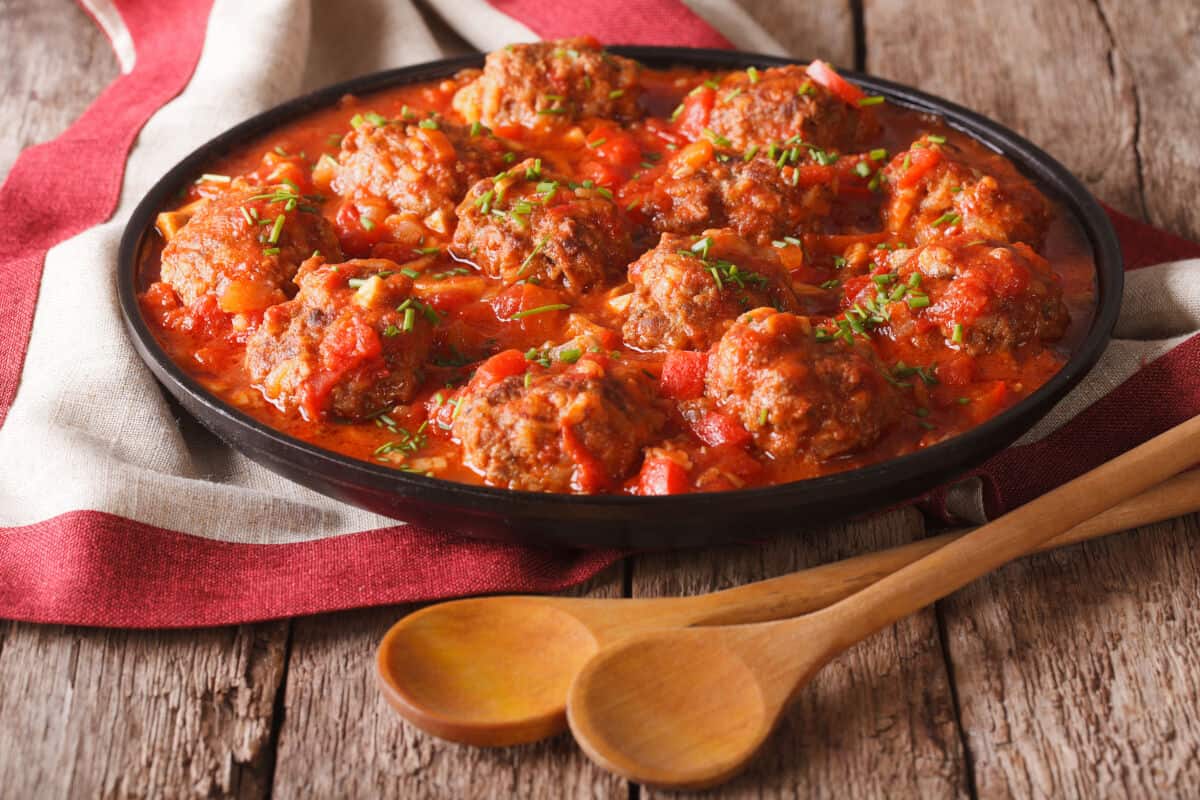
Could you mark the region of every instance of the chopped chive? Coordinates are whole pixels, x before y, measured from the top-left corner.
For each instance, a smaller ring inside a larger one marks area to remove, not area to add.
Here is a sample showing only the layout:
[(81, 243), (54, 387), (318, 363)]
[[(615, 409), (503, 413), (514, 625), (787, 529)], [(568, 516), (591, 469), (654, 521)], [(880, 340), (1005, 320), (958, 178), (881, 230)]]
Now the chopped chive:
[(836, 269), (840, 269), (844, 267), (847, 263), (847, 258), (840, 256), (835, 256), (833, 260), (833, 264)]
[(743, 93), (744, 90), (742, 88), (738, 87), (726, 94), (724, 98), (724, 102), (730, 102), (738, 96)]
[(587, 147), (592, 148), (596, 148), (606, 143), (607, 139), (602, 137), (602, 138), (592, 141), (587, 142)]
[(828, 290), (836, 288), (840, 285), (840, 281), (836, 279), (831, 279), (819, 284), (820, 289)]
[(351, 127), (357, 130), (363, 125), (364, 120), (362, 115), (356, 113), (350, 120)]
[(703, 86), (711, 89), (715, 89), (719, 88), (719, 83), (712, 79), (708, 79), (703, 82)]
[(913, 272), (907, 280), (907, 286), (914, 288), (921, 286), (922, 273), (918, 272)]
[(947, 141), (944, 136), (931, 134), (927, 136), (929, 141), (938, 144), (943, 144)]
[(557, 311), (566, 310), (570, 308), (569, 304), (561, 303), (545, 305), (521, 311), (512, 315), (511, 319), (521, 319), (538, 314)]
[(490, 212), (491, 204), (495, 196), (495, 190), (489, 190), (484, 193), (475, 199), (474, 205), (480, 208), (480, 209), (483, 214), (487, 214)]
[(566, 113), (566, 109), (559, 107), (553, 107), (551, 108), (541, 109), (536, 112), (539, 115), (560, 115)]
[(567, 348), (559, 352), (558, 357), (561, 362), (571, 364), (577, 362), (582, 355), (582, 351), (577, 348)]
[(263, 251), (264, 255), (276, 255), (280, 253), (280, 248), (276, 247), (272, 247), (268, 248), (264, 248)]
[(866, 178), (870, 175), (871, 171), (870, 167), (866, 161), (859, 161), (854, 168), (855, 173), (861, 177)]
[(376, 227), (376, 223), (371, 219), (367, 217), (360, 217), (360, 223), (363, 228), (368, 231), (372, 230)]
[(270, 244), (274, 244), (278, 243), (285, 221), (285, 214), (279, 214), (275, 220), (272, 228), (268, 237), (268, 241)]
[(881, 95), (877, 95), (860, 98), (856, 103), (861, 107), (878, 105), (885, 102), (885, 98)]
[(441, 252), (441, 248), (437, 246), (431, 246), (429, 247), (417, 248), (413, 251), (422, 255), (427, 255), (438, 254)]
[(752, 67), (748, 67), (746, 71), (751, 84), (756, 84), (759, 79), (759, 71), (755, 67), (751, 66)]
[(714, 144), (721, 147), (727, 147), (731, 146), (730, 140), (707, 127), (703, 129), (703, 134)]
[(753, 159), (760, 149), (758, 144), (753, 144), (748, 147), (743, 156), (743, 161), (748, 162)]
[(530, 266), (533, 260), (542, 250), (548, 242), (549, 236), (542, 238), (535, 248), (529, 253), (523, 261), (518, 272), (518, 277), (522, 277)]
[(249, 211), (245, 206), (241, 206), (239, 209), (243, 217), (246, 221), (248, 225), (254, 225), (255, 222)]
[(617, 89), (609, 92), (608, 96), (609, 100), (621, 98), (625, 93), (624, 89)]
[(956, 323), (953, 328), (952, 341), (957, 344), (963, 343), (964, 339), (964, 326), (960, 323)]
[(397, 326), (393, 324), (389, 324), (385, 329), (383, 333), (384, 337), (393, 337), (399, 334), (401, 330)]
[(876, 148), (869, 151), (869, 156), (871, 160), (880, 161), (887, 159), (887, 150), (884, 148)]
[(669, 122), (675, 122), (684, 110), (684, 105), (681, 103), (674, 109), (669, 118)]
[(931, 223), (932, 226), (937, 227), (948, 223), (952, 225), (956, 224), (961, 220), (961, 216), (955, 212), (946, 212)]
[(965, 405), (971, 403), (971, 398), (964, 396), (959, 397), (954, 401), (960, 405)]
[(418, 271), (407, 267), (401, 269), (400, 272), (407, 277), (414, 280), (418, 278), (422, 274)]
[(927, 295), (919, 294), (921, 295), (913, 294), (906, 299), (908, 306), (913, 310), (928, 307), (931, 303), (930, 299)]
[(761, 427), (765, 426), (768, 420), (768, 408), (764, 407), (760, 411), (758, 418), (758, 426)]
[(484, 129), (484, 127), (478, 120), (472, 123), (470, 128), (469, 135), (472, 137), (478, 136)]
[(204, 173), (196, 181), (197, 184), (205, 182), (216, 183), (229, 183), (232, 179), (230, 176), (218, 174)]
[(389, 122), (387, 118), (375, 112), (369, 112), (363, 115), (364, 118), (373, 125), (377, 127), (381, 127), (386, 126)]
[(439, 130), (439, 123), (434, 118), (428, 118), (423, 120), (418, 123), (419, 128), (431, 130)]
[(402, 325), (401, 327), (404, 332), (411, 332), (414, 327), (416, 309), (411, 306), (405, 309)]

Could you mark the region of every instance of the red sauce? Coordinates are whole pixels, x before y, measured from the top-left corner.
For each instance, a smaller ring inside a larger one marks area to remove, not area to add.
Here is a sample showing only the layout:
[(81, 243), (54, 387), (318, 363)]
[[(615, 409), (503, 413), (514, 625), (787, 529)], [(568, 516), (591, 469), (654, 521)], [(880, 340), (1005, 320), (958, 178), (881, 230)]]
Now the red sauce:
[[(346, 201), (321, 183), (319, 158), (337, 159), (347, 132), (365, 115), (438, 120), (443, 127), (467, 124), (451, 100), (475, 75), (468, 75), (351, 98), (288, 124), (208, 165), (206, 174), (243, 177), (267, 187), (291, 180), (330, 223), (346, 255), (390, 258), (415, 277), (411, 292), (438, 320), (419, 388), (410, 402), (389, 405), (372, 418), (351, 423), (326, 412), (324, 393), (350, 370), (379, 357), (379, 331), (349, 323), (323, 339), (320, 358), (327, 372), (313, 379), (309, 404), (297, 407), (269, 402), (246, 370), (246, 343), (264, 313), (227, 314), (212, 293), (187, 304), (159, 276), (162, 242), (146, 248), (142, 260), (143, 311), (162, 346), (178, 364), (221, 400), (291, 436), (349, 456), (456, 481), (484, 483), (482, 471), (466, 465), (451, 420), (464, 384), (543, 376), (565, 368), (556, 363), (546, 368), (547, 347), (566, 341), (572, 314), (598, 325), (603, 346), (583, 358), (642, 372), (664, 417), (639, 457), (615, 479), (580, 429), (565, 424), (557, 446), (574, 464), (573, 491), (676, 493), (788, 482), (877, 462), (942, 441), (983, 422), (1033, 392), (1059, 369), (1088, 326), (1094, 302), (1094, 268), (1088, 248), (1067, 213), (1048, 204), (1048, 222), (1029, 264), (1048, 262), (1047, 279), (1070, 313), (1070, 326), (1050, 340), (1014, 334), (1018, 322), (988, 320), (984, 334), (972, 328), (981, 309), (1027, 302), (1031, 273), (1002, 258), (984, 263), (991, 246), (952, 238), (983, 265), (975, 272), (962, 269), (930, 307), (921, 298), (938, 283), (928, 272), (920, 284), (898, 255), (913, 247), (912, 231), (886, 230), (882, 208), (886, 192), (923, 179), (939, 158), (953, 158), (970, 180), (991, 175), (1003, 184), (1022, 180), (1009, 162), (936, 118), (885, 104), (850, 105), (855, 113), (869, 113), (878, 126), (863, 141), (807, 149), (787, 175), (794, 184), (829, 191), (827, 212), (773, 240), (796, 295), (794, 311), (808, 318), (818, 340), (841, 337), (886, 375), (891, 406), (881, 433), (867, 445), (824, 457), (805, 447), (793, 452), (772, 452), (767, 439), (751, 435), (772, 418), (767, 407), (749, 415), (734, 403), (700, 405), (711, 357), (705, 348), (674, 351), (632, 348), (622, 339), (622, 313), (612, 298), (629, 290), (620, 279), (572, 293), (553, 283), (511, 282), (488, 276), (450, 245), (453, 230), (422, 230), (420, 242), (401, 242), (380, 222), (391, 210), (386, 199)], [(637, 243), (628, 263), (659, 240), (649, 208), (663, 204), (660, 178), (695, 155), (701, 172), (715, 170), (729, 140), (708, 128), (714, 112), (740, 85), (753, 92), (756, 80), (680, 69), (641, 72), (643, 120), (584, 118), (543, 131), (496, 125), (493, 132), (506, 148), (540, 158), (547, 169), (610, 191)], [(893, 295), (900, 297), (886, 320), (862, 309), (862, 326), (853, 301)], [(199, 180), (178, 207), (226, 192), (229, 182)], [(788, 148), (766, 144), (738, 151), (745, 163)], [(431, 125), (433, 146), (451, 146)], [(873, 178), (890, 169), (893, 188)], [(529, 356), (487, 360), (508, 350)], [(962, 223), (962, 217), (937, 223), (944, 229)], [(923, 135), (926, 148), (909, 147)], [(894, 334), (906, 323), (912, 335)]]

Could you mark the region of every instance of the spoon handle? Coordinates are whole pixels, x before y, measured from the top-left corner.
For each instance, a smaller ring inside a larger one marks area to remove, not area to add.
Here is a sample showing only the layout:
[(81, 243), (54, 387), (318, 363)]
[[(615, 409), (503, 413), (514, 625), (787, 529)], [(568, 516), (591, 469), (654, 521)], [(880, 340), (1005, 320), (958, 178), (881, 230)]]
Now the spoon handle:
[(825, 623), (825, 658), (831, 658), (862, 639), (957, 590), (1066, 531), (1200, 462), (1200, 417), (1195, 417), (994, 521), (971, 532), (839, 602), (807, 616), (808, 625), (792, 627), (797, 636), (811, 637), (814, 624)]
[[(966, 535), (969, 530), (960, 530), (922, 539), (911, 543), (826, 564), (708, 594), (688, 598), (687, 615), (675, 623), (682, 625), (730, 625), (785, 619), (822, 609), (857, 592), (915, 561)], [(1039, 553), (1179, 516), (1200, 510), (1200, 468), (1176, 476), (1087, 520), (1037, 547)]]

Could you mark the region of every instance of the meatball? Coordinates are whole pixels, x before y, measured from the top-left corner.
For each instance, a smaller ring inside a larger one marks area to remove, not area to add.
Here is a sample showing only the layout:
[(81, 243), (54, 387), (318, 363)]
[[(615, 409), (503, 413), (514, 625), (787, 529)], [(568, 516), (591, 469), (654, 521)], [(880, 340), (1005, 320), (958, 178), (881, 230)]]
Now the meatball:
[[(652, 387), (640, 371), (624, 367), (605, 357), (588, 353), (572, 365), (554, 364), (546, 370), (530, 362), (527, 373), (512, 374), (495, 381), (473, 379), (459, 399), (452, 430), (462, 447), (464, 462), (491, 485), (531, 491), (592, 493), (616, 487), (640, 464), (642, 448), (651, 442), (666, 418), (652, 403)], [(498, 357), (522, 355), (511, 351)]]
[(421, 370), (431, 345), (437, 313), (411, 296), (412, 282), (395, 263), (384, 259), (361, 259), (330, 265), (317, 258), (306, 262), (298, 275), (299, 292), (293, 300), (270, 308), (246, 345), (245, 364), (249, 375), (267, 399), (282, 409), (298, 409), (308, 421), (331, 416), (357, 421), (411, 399), (422, 381)]
[(967, 233), (979, 238), (1002, 242), (1025, 242), (1037, 248), (1043, 243), (1049, 219), (1049, 208), (1043, 195), (1027, 180), (1009, 168), (1005, 177), (985, 174), (964, 164), (953, 156), (948, 145), (923, 136), (908, 152), (897, 155), (883, 173), (887, 176), (883, 217), (887, 230), (921, 243), (945, 236)]
[(877, 131), (878, 124), (872, 111), (846, 102), (809, 77), (804, 66), (789, 65), (760, 71), (738, 71), (725, 76), (714, 93), (712, 109), (709, 116), (709, 129), (729, 140), (734, 148), (743, 150), (753, 144), (765, 145), (770, 142), (781, 142), (798, 135), (805, 143), (824, 148), (858, 146)]
[(287, 186), (267, 188), (238, 184), (227, 193), (203, 202), (187, 222), (165, 246), (161, 260), (161, 276), (188, 305), (209, 292), (216, 297), (219, 309), (232, 314), (258, 311), (288, 299), (295, 292), (294, 277), (301, 263), (317, 252), (333, 260), (341, 260), (341, 250), (331, 225), (306, 199)]
[(850, 299), (862, 313), (878, 309), (878, 317), (893, 338), (928, 347), (931, 339), (973, 355), (1015, 349), (1029, 342), (1057, 340), (1063, 336), (1071, 319), (1063, 301), (1059, 281), (1047, 262), (1026, 245), (972, 241), (962, 236), (926, 244), (915, 249), (895, 252), (888, 263), (878, 269), (868, 285)]
[(746, 239), (762, 244), (814, 227), (831, 210), (833, 171), (828, 167), (809, 163), (805, 149), (798, 146), (786, 152), (797, 154), (781, 167), (764, 149), (748, 161), (741, 154), (715, 149), (708, 140), (699, 140), (679, 151), (666, 170), (655, 182), (643, 205), (643, 210), (655, 231), (676, 233), (698, 233), (710, 227), (730, 227)]
[(448, 230), (454, 208), (472, 183), (501, 169), (506, 151), (505, 146), (488, 132), (479, 128), (468, 129), (430, 118), (415, 125), (371, 115), (344, 137), (331, 184), (336, 193), (349, 199), (378, 198), (385, 202), (392, 213), (400, 213), (440, 231)]
[(631, 120), (641, 117), (638, 99), (640, 94), (639, 65), (634, 61), (606, 53), (595, 39), (587, 36), (546, 42), (512, 45), (488, 54), (483, 72), (456, 93), (452, 105), (469, 122), (479, 121), (488, 126), (519, 126), (529, 128), (549, 128), (591, 117), (600, 117)]
[(529, 159), (502, 173), (474, 184), (457, 210), (458, 222), (453, 241), (454, 254), (475, 264), (488, 275), (510, 284), (526, 278), (560, 285), (575, 294), (621, 276), (633, 249), (629, 225), (614, 201), (611, 192), (588, 181), (580, 184), (542, 170), (540, 159)]
[(796, 310), (797, 302), (789, 277), (773, 248), (758, 247), (747, 242), (729, 229), (706, 230), (700, 237), (664, 234), (656, 247), (643, 254), (629, 269), (629, 279), (634, 288), (627, 307), (623, 333), (626, 342), (641, 349), (708, 349), (742, 312), (762, 306), (773, 306), (782, 310)]
[(776, 457), (788, 457), (804, 452), (819, 460), (827, 460), (872, 446), (900, 416), (900, 398), (871, 359), (840, 339), (818, 342), (807, 318), (763, 308), (748, 312), (733, 324), (714, 348), (706, 378), (705, 394), (723, 412), (739, 420), (751, 434), (758, 448)]

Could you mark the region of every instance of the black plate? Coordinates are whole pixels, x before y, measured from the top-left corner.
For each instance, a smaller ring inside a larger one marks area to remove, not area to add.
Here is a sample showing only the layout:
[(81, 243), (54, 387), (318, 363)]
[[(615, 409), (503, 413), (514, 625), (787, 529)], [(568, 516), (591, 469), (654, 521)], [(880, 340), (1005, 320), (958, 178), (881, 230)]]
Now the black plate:
[[(655, 548), (691, 546), (758, 537), (780, 530), (800, 531), (812, 523), (864, 513), (913, 497), (986, 460), (1031, 427), (1090, 370), (1105, 347), (1118, 314), (1123, 284), (1121, 255), (1115, 233), (1097, 201), (1064, 167), (1019, 135), (967, 109), (910, 88), (847, 70), (841, 74), (895, 104), (941, 115), (949, 123), (1003, 154), (1075, 218), (1091, 245), (1097, 270), (1097, 308), (1088, 333), (1062, 370), (1028, 398), (976, 428), (919, 452), (844, 473), (783, 485), (737, 491), (661, 497), (555, 495), (486, 488), (408, 474), (327, 451), (276, 431), (212, 396), (173, 362), (154, 339), (136, 303), (138, 251), (151, 235), (156, 214), (212, 160), (243, 143), (307, 113), (331, 105), (346, 93), (364, 94), (399, 85), (443, 77), (483, 63), (480, 55), (379, 72), (335, 85), (275, 107), (228, 130), (190, 154), (159, 181), (134, 211), (121, 242), (117, 275), (122, 311), (136, 350), (162, 384), (194, 416), (226, 442), (269, 469), (327, 495), (391, 517), (469, 535), (537, 544)], [(734, 69), (804, 63), (765, 55), (685, 48), (615, 47), (610, 49), (652, 67), (685, 66)]]

